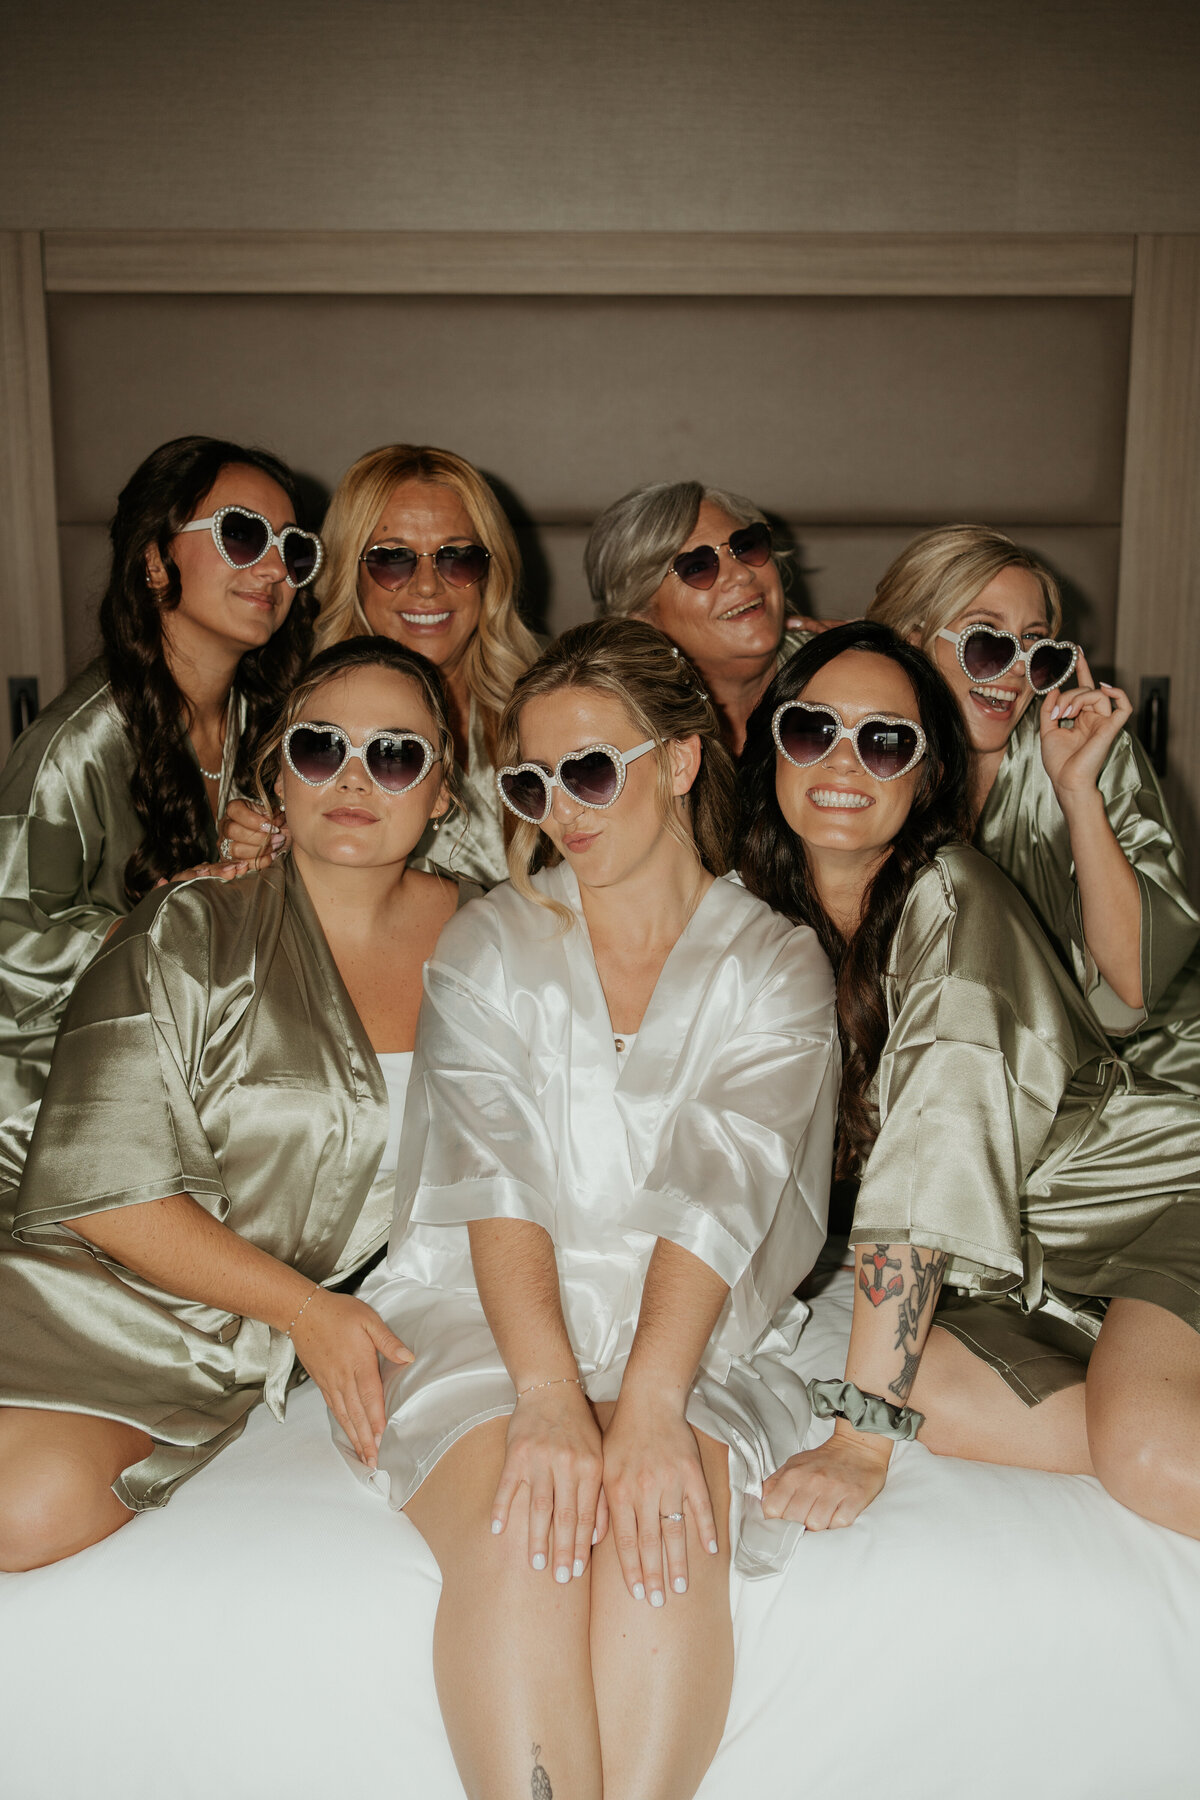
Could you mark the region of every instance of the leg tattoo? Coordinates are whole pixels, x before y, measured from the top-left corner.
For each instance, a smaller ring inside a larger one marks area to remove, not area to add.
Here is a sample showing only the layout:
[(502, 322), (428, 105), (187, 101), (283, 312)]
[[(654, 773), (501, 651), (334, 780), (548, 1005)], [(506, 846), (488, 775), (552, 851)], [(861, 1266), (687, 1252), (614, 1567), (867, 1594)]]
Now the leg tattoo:
[(553, 1800), (553, 1793), (550, 1781), (546, 1772), (540, 1761), (541, 1746), (536, 1744), (531, 1748), (534, 1764), (531, 1779), (531, 1800)]

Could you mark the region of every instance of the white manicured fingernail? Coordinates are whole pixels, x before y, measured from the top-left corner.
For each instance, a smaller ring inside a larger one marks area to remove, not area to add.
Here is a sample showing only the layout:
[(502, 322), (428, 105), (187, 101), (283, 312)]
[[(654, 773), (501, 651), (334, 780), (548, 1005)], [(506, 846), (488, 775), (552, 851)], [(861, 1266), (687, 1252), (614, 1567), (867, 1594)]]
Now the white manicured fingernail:
[(493, 1535), (499, 1535), (503, 1528), (502, 1521), (498, 1519), (493, 1519), (491, 1523), (491, 1531)]
[(593, 1547), (597, 1544), (599, 1540), (598, 1528), (593, 1531), (591, 1542)]
[(579, 1578), (584, 1574), (586, 1566), (584, 1559), (580, 1558), (576, 1558), (573, 1565), (573, 1574), (575, 1578)]
[(560, 1584), (565, 1584), (569, 1582), (571, 1578), (571, 1570), (565, 1565), (556, 1567), (554, 1577), (556, 1582)]
[(665, 1603), (665, 1597), (661, 1590), (656, 1590), (651, 1593), (650, 1600), (651, 1607), (661, 1608)]
[(546, 1568), (547, 1560), (546, 1556), (541, 1553), (536, 1553), (532, 1559), (532, 1566), (536, 1571), (541, 1571)]
[(639, 1601), (645, 1599), (645, 1590), (643, 1584), (639, 1582), (634, 1585), (632, 1592), (635, 1599)]
[(687, 1590), (687, 1582), (685, 1578), (681, 1576), (676, 1578), (673, 1583), (674, 1591), (678, 1594), (684, 1594)]
[(714, 1539), (709, 1541), (707, 1548), (711, 1554), (717, 1554), (719, 1549), (717, 1540)]

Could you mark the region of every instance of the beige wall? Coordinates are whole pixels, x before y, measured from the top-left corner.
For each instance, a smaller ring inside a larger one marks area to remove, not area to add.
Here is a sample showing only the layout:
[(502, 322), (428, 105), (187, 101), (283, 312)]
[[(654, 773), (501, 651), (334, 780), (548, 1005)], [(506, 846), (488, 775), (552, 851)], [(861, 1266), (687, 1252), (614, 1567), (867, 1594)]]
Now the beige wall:
[(1193, 232), (1200, 229), (1200, 8), (1191, 0), (605, 0), (207, 0), (203, 6), (139, 0), (17, 2), (6, 7), (0, 89), (0, 228), (440, 228)]

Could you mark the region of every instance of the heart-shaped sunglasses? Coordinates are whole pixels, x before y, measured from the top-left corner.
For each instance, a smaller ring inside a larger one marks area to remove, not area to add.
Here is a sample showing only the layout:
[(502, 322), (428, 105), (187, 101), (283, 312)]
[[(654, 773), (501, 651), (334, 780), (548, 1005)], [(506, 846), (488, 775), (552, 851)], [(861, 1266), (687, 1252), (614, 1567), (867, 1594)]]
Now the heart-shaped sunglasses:
[(183, 534), (209, 529), (217, 549), (225, 561), (235, 569), (249, 568), (261, 560), (273, 546), (279, 550), (288, 584), (297, 589), (311, 583), (319, 572), (324, 559), (324, 549), (319, 536), (288, 524), (277, 535), (265, 517), (246, 508), (226, 505), (209, 517), (192, 521), (180, 528)]
[(944, 628), (936, 635), (954, 645), (960, 666), (970, 680), (984, 683), (994, 681), (1020, 663), (1031, 687), (1039, 694), (1050, 692), (1068, 679), (1075, 670), (1080, 648), (1072, 642), (1043, 638), (1024, 650), (1016, 634), (973, 623), (958, 634)]
[(602, 810), (612, 806), (623, 791), (628, 766), (657, 746), (651, 739), (625, 753), (608, 744), (591, 745), (563, 756), (551, 772), (536, 762), (503, 767), (497, 773), (497, 786), (504, 805), (520, 819), (540, 825), (550, 816), (554, 786), (560, 786), (568, 796), (587, 809)]
[(439, 757), (433, 746), (421, 734), (380, 729), (369, 733), (360, 745), (355, 745), (345, 730), (336, 725), (299, 722), (288, 728), (283, 737), (283, 755), (291, 771), (308, 786), (322, 787), (334, 780), (348, 761), (357, 758), (376, 787), (387, 794), (396, 795), (418, 786)]
[(762, 522), (754, 522), (731, 533), (729, 540), (719, 545), (697, 545), (681, 552), (671, 564), (671, 571), (688, 586), (700, 590), (709, 590), (715, 585), (720, 569), (720, 551), (726, 548), (732, 558), (750, 567), (763, 567), (771, 557), (772, 543), (770, 527)]
[(848, 727), (835, 707), (796, 700), (780, 704), (772, 717), (772, 731), (777, 747), (786, 759), (798, 767), (805, 768), (821, 763), (844, 737), (848, 739), (863, 770), (875, 780), (890, 781), (909, 772), (926, 753), (926, 736), (919, 723), (890, 715), (871, 715)]
[(482, 545), (475, 543), (446, 543), (433, 552), (417, 552), (404, 545), (381, 543), (370, 546), (359, 558), (374, 583), (386, 591), (395, 591), (407, 585), (414, 575), (420, 560), (429, 558), (445, 583), (453, 588), (464, 589), (477, 584), (487, 572), (491, 553)]

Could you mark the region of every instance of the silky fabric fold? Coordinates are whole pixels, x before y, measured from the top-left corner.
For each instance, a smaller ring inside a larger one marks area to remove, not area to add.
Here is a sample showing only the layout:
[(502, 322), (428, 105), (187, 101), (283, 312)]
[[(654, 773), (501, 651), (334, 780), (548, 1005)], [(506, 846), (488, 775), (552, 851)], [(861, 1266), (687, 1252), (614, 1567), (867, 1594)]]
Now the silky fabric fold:
[(852, 1243), (907, 1243), (947, 1253), (946, 1287), (1006, 1302), (1005, 1332), (1020, 1331), (1020, 1317), (1078, 1318), (1077, 1348), (1084, 1357), (1099, 1325), (1096, 1304), (1120, 1295), (1153, 1301), (1200, 1330), (1200, 1096), (1173, 1089), (1122, 1061), (1020, 895), (991, 861), (966, 845), (944, 849), (914, 882), (892, 940), (885, 983), (889, 1030), (873, 1089), (880, 1129), (863, 1173), (850, 1235)]
[(1097, 781), (1108, 820), (1136, 876), (1141, 904), (1141, 959), (1144, 1008), (1134, 1009), (1121, 1000), (1099, 973), (1084, 940), (1081, 908), (1067, 823), (1041, 757), (1038, 705), (1031, 706), (1015, 727), (976, 829), (974, 843), (1016, 883), (1074, 973), (1103, 1030), (1118, 1039), (1121, 1056), (1141, 1072), (1200, 1093), (1200, 917), (1188, 896), (1182, 850), (1153, 769), (1141, 745), (1127, 729), (1117, 735)]
[(485, 891), (507, 879), (503, 808), (497, 791), (496, 772), (488, 752), (482, 709), (473, 696), (470, 701), (468, 728), (469, 767), (458, 770), (466, 812), (454, 812), (443, 823), (431, 820), (408, 862), (409, 867), (427, 872), (444, 873), (479, 884)]
[[(125, 888), (125, 865), (144, 837), (129, 788), (136, 766), (127, 726), (114, 699), (102, 658), (83, 671), (20, 735), (0, 779), (0, 1120), (42, 1097), (57, 1031), (74, 985), (116, 920), (131, 911)], [(225, 742), (218, 811), (222, 813), (230, 794), (244, 718), (243, 703), (234, 695)], [(204, 858), (215, 861), (218, 851), (215, 821), (209, 818)]]
[[(810, 1420), (804, 1382), (790, 1365), (807, 1309), (792, 1297), (824, 1240), (839, 1062), (831, 971), (812, 931), (790, 925), (729, 878), (712, 883), (667, 960), (622, 1068), (572, 872), (561, 864), (534, 877), (539, 892), (571, 909), (575, 922), (564, 934), (555, 916), (506, 885), (464, 908), (445, 930), (426, 971), (388, 1256), (361, 1292), (416, 1352), (411, 1368), (383, 1370), (389, 1420), (373, 1477), (358, 1463), (339, 1428), (334, 1435), (353, 1470), (402, 1508), (450, 1445), (479, 1422), (511, 1412), (516, 1397), (476, 1292), (467, 1227), (472, 1220), (512, 1217), (541, 1225), (554, 1241), (566, 1327), (590, 1399), (616, 1400), (636, 1327), (647, 1265), (658, 1237), (686, 1247), (732, 1288), (702, 1361), (687, 1413), (693, 1424), (731, 1447), (731, 1480), (739, 1493), (758, 1494), (764, 1477), (801, 1446)], [(797, 1532), (764, 1527), (738, 1551), (744, 1572), (761, 1575), (781, 1565)]]
[(389, 1122), (386, 1084), (294, 864), (289, 860), (231, 882), (203, 877), (149, 894), (83, 973), (67, 1007), (43, 1100), (0, 1127), (0, 1403), (96, 1414), (139, 1426), (156, 1440), (150, 1456), (125, 1471), (115, 1490), (133, 1508), (161, 1505), (181, 1480), (239, 1433), (251, 1408), (265, 1398), (278, 1418), (298, 1369), (290, 1339), (263, 1323), (168, 1294), (85, 1242), (69, 1222), (116, 1208), (184, 1192), (246, 1240), (323, 1285), (343, 1281), (383, 1243), (390, 1217), (393, 1179), (379, 1172)]

